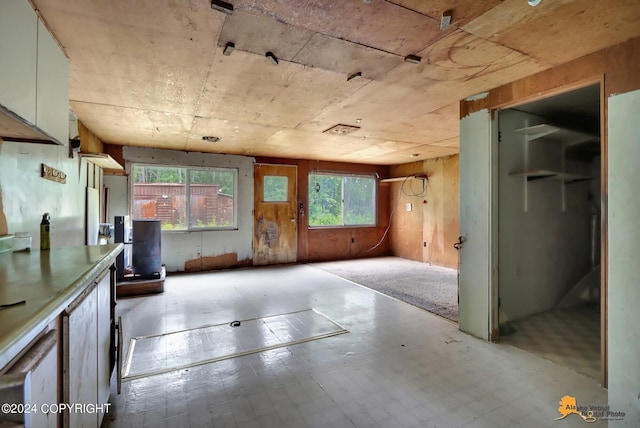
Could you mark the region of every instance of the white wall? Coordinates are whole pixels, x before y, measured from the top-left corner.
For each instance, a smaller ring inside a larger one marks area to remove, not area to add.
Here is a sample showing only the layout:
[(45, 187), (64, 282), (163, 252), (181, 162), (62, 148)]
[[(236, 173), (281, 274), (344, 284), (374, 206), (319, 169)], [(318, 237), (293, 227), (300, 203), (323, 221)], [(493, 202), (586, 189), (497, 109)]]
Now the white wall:
[[(564, 184), (559, 180), (542, 179), (527, 182), (525, 177), (509, 176), (511, 172), (533, 169), (562, 171), (563, 147), (561, 142), (537, 139), (528, 143), (528, 165), (525, 165), (525, 136), (512, 130), (549, 122), (542, 118), (514, 110), (506, 110), (499, 113), (499, 122), (501, 137), (499, 148), (499, 284), (501, 323), (552, 309), (573, 285), (589, 271), (589, 229), (591, 208), (588, 199), (590, 183), (586, 181)], [(566, 165), (566, 171), (591, 174), (591, 163), (573, 162)]]
[[(33, 248), (39, 248), (39, 226), (43, 213), (48, 212), (51, 217), (51, 246), (56, 247), (84, 244), (86, 177), (86, 162), (77, 157), (69, 160), (67, 147), (29, 143), (19, 143), (6, 141), (0, 144), (0, 187), (2, 194), (4, 214), (6, 218), (9, 233), (22, 232), (30, 232), (33, 239)], [(41, 162), (66, 173), (66, 185), (41, 178)]]
[(108, 198), (107, 215), (105, 222), (114, 224), (114, 216), (124, 216), (129, 215), (128, 184), (128, 176), (112, 176), (106, 175), (103, 180), (104, 186), (108, 190), (109, 196)]
[(640, 328), (640, 232), (640, 199), (638, 195), (640, 180), (638, 173), (638, 159), (640, 159), (640, 91), (609, 97), (608, 118), (609, 122), (608, 155), (608, 230), (609, 234), (608, 249), (608, 333), (609, 403), (612, 411), (623, 411), (627, 414), (622, 422), (609, 422), (610, 426), (638, 427), (640, 420)]
[(137, 147), (125, 147), (123, 153), (129, 172), (131, 163), (141, 163), (192, 166), (238, 168), (238, 185), (237, 206), (238, 230), (187, 232), (163, 231), (162, 236), (162, 261), (168, 272), (183, 271), (185, 267), (185, 262), (199, 258), (216, 256), (233, 253), (237, 254), (237, 261), (251, 260), (253, 256), (252, 244), (253, 222), (253, 172), (254, 158), (242, 156), (211, 154), (155, 149), (148, 149)]

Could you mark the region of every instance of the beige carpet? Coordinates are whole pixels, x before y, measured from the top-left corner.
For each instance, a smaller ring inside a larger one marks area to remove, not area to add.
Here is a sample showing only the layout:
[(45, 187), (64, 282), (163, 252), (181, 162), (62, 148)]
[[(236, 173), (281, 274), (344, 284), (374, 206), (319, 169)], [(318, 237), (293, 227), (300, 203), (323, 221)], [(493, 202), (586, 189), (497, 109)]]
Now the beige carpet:
[(318, 268), (421, 308), (458, 323), (458, 295), (457, 270), (443, 267), (433, 266), (428, 264), (396, 257), (381, 257), (374, 258), (318, 263), (312, 263), (311, 266)]

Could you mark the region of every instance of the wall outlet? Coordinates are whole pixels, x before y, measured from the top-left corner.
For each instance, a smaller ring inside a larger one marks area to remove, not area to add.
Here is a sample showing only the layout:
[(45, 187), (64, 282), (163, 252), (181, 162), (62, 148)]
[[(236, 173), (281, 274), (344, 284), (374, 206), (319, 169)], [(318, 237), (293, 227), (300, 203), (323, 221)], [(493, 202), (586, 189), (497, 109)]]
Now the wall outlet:
[(407, 203), (406, 206), (406, 211), (408, 212), (412, 211), (412, 205), (411, 203)]

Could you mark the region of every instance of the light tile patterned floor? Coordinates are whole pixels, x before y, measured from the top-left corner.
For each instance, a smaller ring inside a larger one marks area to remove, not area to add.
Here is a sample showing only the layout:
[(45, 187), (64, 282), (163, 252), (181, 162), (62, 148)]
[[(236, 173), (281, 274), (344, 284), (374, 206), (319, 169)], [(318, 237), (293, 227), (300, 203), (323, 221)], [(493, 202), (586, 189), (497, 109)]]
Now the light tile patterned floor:
[[(565, 395), (575, 396), (580, 404), (607, 404), (607, 394), (595, 380), (511, 346), (487, 343), (460, 332), (455, 325), (432, 314), (308, 266), (298, 265), (167, 277), (165, 294), (119, 301), (117, 311), (123, 316), (126, 338), (315, 307), (350, 331), (346, 334), (124, 383), (121, 396), (112, 392), (114, 419), (105, 421), (105, 427), (349, 427), (582, 427), (586, 424), (575, 414), (557, 422), (559, 399)], [(589, 427), (607, 426), (603, 420)]]
[(517, 331), (501, 338), (501, 342), (523, 349), (570, 368), (600, 381), (600, 305), (584, 305), (571, 308), (559, 309), (534, 315), (509, 324)]
[(313, 309), (275, 315), (246, 320), (239, 320), (166, 333), (132, 338), (123, 369), (122, 379), (137, 378), (164, 373), (260, 352), (345, 333), (345, 329)]

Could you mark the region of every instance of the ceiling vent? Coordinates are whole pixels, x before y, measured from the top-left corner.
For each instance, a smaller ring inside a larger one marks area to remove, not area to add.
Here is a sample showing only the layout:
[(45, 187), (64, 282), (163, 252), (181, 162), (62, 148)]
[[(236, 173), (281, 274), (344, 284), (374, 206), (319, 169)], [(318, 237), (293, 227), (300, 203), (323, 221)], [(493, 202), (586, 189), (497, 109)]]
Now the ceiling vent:
[(342, 124), (338, 124), (322, 132), (324, 133), (336, 135), (346, 135), (354, 132), (360, 129), (360, 127), (356, 126)]

